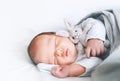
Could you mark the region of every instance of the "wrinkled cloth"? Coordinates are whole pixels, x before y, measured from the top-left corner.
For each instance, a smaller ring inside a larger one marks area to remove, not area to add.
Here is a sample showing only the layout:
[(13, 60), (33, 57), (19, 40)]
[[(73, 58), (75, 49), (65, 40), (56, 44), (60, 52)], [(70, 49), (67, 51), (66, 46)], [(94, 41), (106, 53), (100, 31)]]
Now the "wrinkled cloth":
[(38, 70), (42, 72), (45, 72), (50, 73), (52, 68), (52, 67), (57, 66), (59, 65), (50, 64), (42, 63), (38, 63), (37, 66)]
[(107, 56), (107, 58), (105, 54), (102, 56), (105, 56), (106, 58), (101, 64), (96, 67), (96, 68), (92, 73), (91, 77), (92, 81), (120, 81), (120, 9), (112, 9), (110, 10), (97, 11), (90, 14), (85, 17), (79, 22), (76, 24), (78, 25), (88, 18), (94, 18), (99, 20), (102, 21), (105, 26), (107, 34), (107, 36), (106, 36), (110, 42), (110, 48), (108, 53), (110, 54)]

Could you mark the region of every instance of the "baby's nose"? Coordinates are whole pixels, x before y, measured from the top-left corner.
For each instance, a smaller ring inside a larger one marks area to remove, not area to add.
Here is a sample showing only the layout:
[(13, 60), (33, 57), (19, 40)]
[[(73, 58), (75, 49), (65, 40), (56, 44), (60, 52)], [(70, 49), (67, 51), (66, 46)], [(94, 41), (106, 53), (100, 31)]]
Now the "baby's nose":
[(57, 49), (56, 52), (57, 56), (63, 56), (61, 55), (65, 52), (64, 51), (63, 49)]

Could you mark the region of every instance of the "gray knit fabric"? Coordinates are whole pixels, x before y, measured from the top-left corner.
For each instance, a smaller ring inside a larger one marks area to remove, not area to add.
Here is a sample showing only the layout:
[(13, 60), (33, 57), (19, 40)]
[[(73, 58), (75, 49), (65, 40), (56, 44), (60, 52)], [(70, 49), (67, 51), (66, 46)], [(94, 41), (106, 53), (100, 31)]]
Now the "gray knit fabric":
[[(91, 77), (92, 81), (120, 81), (120, 9), (110, 9), (112, 10), (107, 10), (99, 11), (92, 13), (83, 18), (77, 25), (78, 25), (86, 19), (88, 18), (92, 18), (91, 17), (99, 20), (103, 22), (105, 26), (107, 33), (107, 38), (109, 39), (111, 47), (109, 54), (109, 55), (93, 72)], [(105, 57), (105, 54), (104, 55)]]

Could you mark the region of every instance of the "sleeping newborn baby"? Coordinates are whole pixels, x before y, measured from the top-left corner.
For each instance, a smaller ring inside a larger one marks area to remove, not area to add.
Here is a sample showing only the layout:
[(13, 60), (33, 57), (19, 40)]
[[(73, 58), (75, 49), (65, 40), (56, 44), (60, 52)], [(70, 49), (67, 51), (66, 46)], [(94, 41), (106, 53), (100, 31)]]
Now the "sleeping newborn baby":
[[(28, 48), (28, 52), (32, 61), (36, 64), (40, 71), (49, 72), (53, 75), (60, 78), (64, 77), (75, 76), (86, 76), (90, 75), (90, 73), (94, 70), (96, 66), (102, 62), (101, 58), (95, 57), (101, 54), (103, 54), (104, 50), (104, 44), (106, 32), (105, 31), (104, 25), (99, 21), (92, 18), (90, 18), (85, 21), (85, 22), (81, 23), (83, 24), (82, 26), (87, 26), (87, 24), (93, 24), (91, 25), (92, 27), (86, 32), (85, 39), (85, 43), (81, 43), (81, 46), (82, 44), (84, 49), (85, 47), (86, 51), (83, 49), (82, 51), (84, 52), (80, 52), (78, 44), (80, 43), (80, 39), (79, 42), (74, 43), (70, 38), (71, 35), (65, 34), (60, 32), (54, 33), (56, 32), (45, 32), (41, 33), (33, 38)], [(70, 25), (69, 23), (68, 26)], [(84, 31), (84, 27), (83, 28)], [(100, 32), (97, 32), (98, 31)]]

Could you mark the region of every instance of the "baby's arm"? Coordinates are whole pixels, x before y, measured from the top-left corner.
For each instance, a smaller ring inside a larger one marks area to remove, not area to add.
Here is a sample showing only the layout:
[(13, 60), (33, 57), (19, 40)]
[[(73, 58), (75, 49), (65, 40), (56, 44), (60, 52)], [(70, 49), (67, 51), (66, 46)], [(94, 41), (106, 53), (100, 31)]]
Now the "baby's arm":
[(92, 57), (88, 58), (90, 59), (86, 58), (86, 56), (83, 56), (82, 60), (77, 59), (79, 60), (77, 61), (73, 64), (61, 66), (56, 66), (51, 69), (51, 73), (55, 76), (60, 78), (72, 76), (70, 77), (74, 76), (72, 77), (77, 76), (89, 76), (93, 70), (94, 70), (96, 66), (100, 64), (102, 61), (102, 60), (96, 57)]
[(86, 46), (86, 52), (85, 50), (86, 53), (87, 58), (88, 57), (93, 56), (97, 56), (101, 54), (103, 54), (104, 50), (104, 42), (106, 39), (105, 40), (106, 32), (106, 31), (103, 23), (100, 21), (96, 19), (90, 18), (89, 18), (84, 22), (86, 23), (82, 23), (86, 25), (85, 26), (92, 24), (90, 25), (92, 26), (87, 35), (86, 38), (87, 45)]
[(81, 75), (85, 72), (85, 68), (79, 64), (70, 64), (70, 65), (56, 66), (52, 68), (51, 73), (55, 76), (60, 78), (67, 77), (77, 76)]

